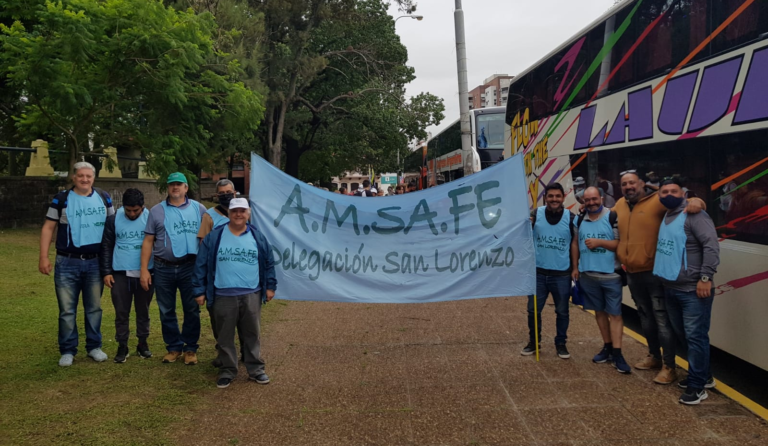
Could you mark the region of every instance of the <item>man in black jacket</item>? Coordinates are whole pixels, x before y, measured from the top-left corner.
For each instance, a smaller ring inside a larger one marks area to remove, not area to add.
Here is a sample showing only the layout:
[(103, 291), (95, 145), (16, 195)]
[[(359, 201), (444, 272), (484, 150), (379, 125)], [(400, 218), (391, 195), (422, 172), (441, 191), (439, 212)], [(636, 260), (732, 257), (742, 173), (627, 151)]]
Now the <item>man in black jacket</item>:
[(123, 206), (113, 215), (107, 218), (101, 244), (100, 271), (105, 285), (112, 290), (112, 300), (115, 310), (116, 340), (119, 344), (117, 353), (114, 359), (114, 363), (124, 363), (129, 355), (128, 340), (130, 333), (129, 323), (132, 300), (134, 301), (136, 316), (136, 334), (138, 338), (137, 354), (144, 359), (152, 357), (147, 342), (150, 327), (149, 308), (155, 288), (151, 284), (148, 290), (144, 290), (140, 285), (141, 248), (149, 212), (144, 206), (144, 198), (142, 192), (137, 189), (127, 189), (123, 195)]

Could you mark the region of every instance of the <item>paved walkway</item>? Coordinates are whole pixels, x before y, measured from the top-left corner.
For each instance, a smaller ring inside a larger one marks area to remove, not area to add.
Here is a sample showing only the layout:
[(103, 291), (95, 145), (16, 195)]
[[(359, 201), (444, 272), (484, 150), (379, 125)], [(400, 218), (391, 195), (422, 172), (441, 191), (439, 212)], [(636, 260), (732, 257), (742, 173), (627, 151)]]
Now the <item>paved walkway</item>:
[[(464, 445), (468, 444), (531, 445), (768, 445), (768, 425), (715, 390), (701, 406), (687, 407), (677, 403), (680, 392), (676, 387), (653, 385), (654, 372), (633, 371), (629, 376), (618, 374), (610, 364), (596, 365), (590, 360), (602, 345), (593, 316), (572, 306), (569, 348), (573, 358), (562, 361), (553, 352), (554, 310), (549, 304), (544, 311), (543, 349), (540, 363), (518, 354), (527, 337), (525, 298), (499, 298), (433, 304), (379, 305), (292, 302), (264, 332), (264, 354), (272, 383), (266, 387), (245, 381), (244, 370), (233, 384), (216, 395), (215, 410), (196, 415), (192, 432), (184, 433), (184, 443), (213, 444), (311, 445)], [(645, 355), (645, 347), (625, 335), (624, 355), (631, 364)]]

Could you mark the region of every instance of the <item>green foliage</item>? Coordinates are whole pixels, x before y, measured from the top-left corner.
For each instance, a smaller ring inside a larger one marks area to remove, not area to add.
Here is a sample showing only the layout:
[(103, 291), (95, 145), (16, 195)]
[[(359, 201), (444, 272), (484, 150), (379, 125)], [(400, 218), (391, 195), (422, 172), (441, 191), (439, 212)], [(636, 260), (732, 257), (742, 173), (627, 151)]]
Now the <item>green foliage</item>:
[[(225, 54), (226, 45), (218, 52), (213, 37), (221, 35), (212, 15), (191, 10), (177, 11), (156, 0), (68, 0), (38, 4), (33, 15), (16, 12), (17, 21), (2, 26), (0, 69), (18, 96), (24, 98), (25, 108), (13, 116), (18, 130), (28, 139), (57, 134), (66, 138), (71, 162), (93, 142), (140, 148), (149, 158), (148, 169), (161, 175), (179, 169), (193, 175), (200, 167), (199, 160), (207, 160), (220, 148), (211, 143), (215, 135), (223, 141), (252, 139), (264, 111), (261, 94), (245, 85), (243, 67)], [(237, 34), (224, 29), (223, 34), (235, 42)], [(22, 11), (25, 0), (18, 0), (12, 9)], [(217, 56), (223, 64), (210, 64)]]

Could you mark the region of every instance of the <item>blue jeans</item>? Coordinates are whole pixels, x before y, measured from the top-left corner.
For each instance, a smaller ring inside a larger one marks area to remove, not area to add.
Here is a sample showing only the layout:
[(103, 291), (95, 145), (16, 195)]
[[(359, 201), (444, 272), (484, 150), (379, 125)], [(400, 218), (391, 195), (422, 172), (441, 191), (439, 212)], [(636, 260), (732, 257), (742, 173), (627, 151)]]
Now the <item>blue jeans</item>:
[(698, 298), (696, 291), (686, 292), (665, 288), (665, 294), (667, 301), (667, 311), (671, 325), (678, 338), (687, 345), (689, 369), (688, 380), (688, 388), (702, 390), (707, 380), (711, 375), (710, 368), (710, 345), (709, 334), (712, 306), (714, 298), (714, 289), (708, 298)]
[[(192, 274), (194, 267), (194, 261), (181, 265), (171, 265), (155, 262), (153, 282), (160, 315), (163, 339), (169, 352), (174, 351), (197, 351), (200, 332), (200, 307), (194, 300), (192, 284)], [(176, 293), (179, 289), (184, 317), (183, 324), (180, 332), (176, 309)]]
[[(555, 345), (566, 344), (569, 321), (569, 304), (571, 284), (571, 276), (549, 276), (541, 274), (537, 274), (536, 293), (537, 291), (537, 319), (539, 340), (541, 340), (541, 313), (545, 305), (547, 297), (551, 292), (555, 304), (556, 320), (556, 330)], [(529, 337), (531, 342), (535, 342), (534, 309), (534, 303), (533, 294), (528, 297), (528, 317)]]
[(102, 312), (100, 301), (103, 289), (103, 284), (99, 269), (98, 258), (84, 260), (57, 255), (55, 262), (54, 280), (59, 310), (58, 339), (60, 354), (77, 354), (79, 341), (76, 320), (79, 297), (82, 293), (86, 334), (86, 350), (90, 351), (102, 346), (101, 324)]

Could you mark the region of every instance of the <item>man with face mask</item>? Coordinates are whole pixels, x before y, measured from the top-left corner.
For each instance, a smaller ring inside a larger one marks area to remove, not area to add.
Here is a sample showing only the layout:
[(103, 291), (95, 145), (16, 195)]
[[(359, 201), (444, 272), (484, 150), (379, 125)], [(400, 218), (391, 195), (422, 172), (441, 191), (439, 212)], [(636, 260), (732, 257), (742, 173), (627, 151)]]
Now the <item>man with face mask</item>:
[(679, 179), (666, 179), (660, 184), (659, 201), (667, 210), (659, 231), (653, 274), (662, 280), (670, 323), (678, 338), (687, 342), (688, 349), (689, 376), (677, 385), (687, 391), (678, 399), (682, 404), (695, 405), (708, 397), (706, 389), (716, 386), (710, 370), (710, 358), (709, 331), (714, 293), (713, 277), (719, 264), (719, 243), (714, 223), (706, 212), (690, 214), (684, 212), (688, 203)]
[[(144, 231), (150, 211), (144, 207), (144, 197), (142, 192), (137, 189), (129, 188), (123, 193), (122, 200), (123, 206), (113, 215), (107, 218), (101, 245), (100, 268), (104, 284), (112, 290), (112, 300), (115, 311), (115, 339), (118, 343), (118, 350), (114, 359), (114, 363), (125, 363), (129, 355), (128, 341), (130, 333), (129, 325), (132, 302), (135, 307), (136, 317), (136, 334), (138, 338), (137, 353), (140, 357), (146, 359), (152, 356), (147, 343), (150, 327), (149, 308), (155, 288), (151, 284), (148, 290), (144, 290), (140, 285), (141, 248), (144, 237)], [(150, 259), (149, 269), (152, 274), (154, 264)]]
[[(547, 297), (551, 292), (555, 305), (557, 334), (555, 338), (555, 346), (558, 357), (568, 359), (570, 355), (566, 347), (567, 331), (569, 324), (569, 302), (572, 274), (578, 276), (578, 271), (573, 269), (577, 264), (575, 260), (578, 253), (577, 239), (573, 222), (576, 216), (562, 206), (565, 196), (563, 187), (558, 182), (546, 186), (544, 193), (545, 206), (539, 207), (531, 212), (531, 217), (536, 253), (536, 311), (534, 311), (534, 295), (528, 295), (528, 316), (529, 342), (520, 353), (524, 356), (532, 355), (536, 351), (535, 330), (538, 325), (538, 339), (541, 340), (541, 313), (544, 308)], [(534, 321), (534, 312), (538, 320)]]
[(203, 214), (200, 227), (197, 238), (201, 240), (205, 238), (213, 229), (226, 224), (229, 222), (228, 213), (229, 203), (236, 195), (234, 184), (230, 179), (221, 179), (216, 183), (218, 205), (208, 210)]
[[(183, 355), (185, 364), (192, 365), (199, 363), (196, 355), (200, 333), (200, 310), (194, 299), (191, 281), (199, 243), (197, 237), (202, 215), (207, 211), (203, 205), (187, 197), (188, 185), (186, 176), (180, 172), (174, 172), (167, 177), (168, 198), (151, 209), (145, 229), (145, 236), (142, 245), (140, 283), (145, 292), (154, 283), (160, 316), (163, 338), (168, 353), (163, 357), (163, 363), (173, 363)], [(176, 313), (177, 289), (180, 294), (184, 316), (182, 329), (180, 330)], [(150, 260), (154, 260), (154, 276), (149, 272)]]
[[(656, 196), (658, 192), (646, 190), (645, 183), (633, 169), (621, 173), (621, 187), (623, 195), (614, 208), (618, 214), (620, 239), (617, 255), (621, 263), (626, 267), (628, 283), (632, 298), (635, 303), (641, 323), (642, 330), (648, 345), (648, 356), (634, 365), (638, 370), (661, 369), (653, 381), (658, 384), (667, 385), (676, 380), (675, 349), (676, 340), (668, 319), (663, 287), (658, 278), (653, 275), (654, 261), (660, 225), (667, 210), (659, 201)], [(693, 197), (688, 204), (685, 212), (690, 214), (697, 213), (706, 208), (702, 200)]]

